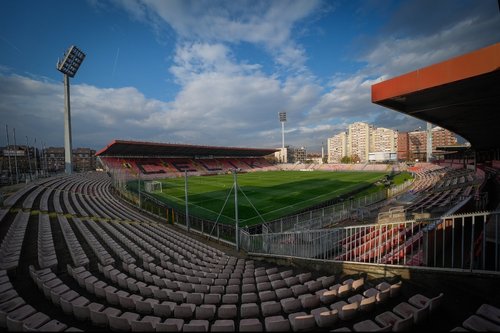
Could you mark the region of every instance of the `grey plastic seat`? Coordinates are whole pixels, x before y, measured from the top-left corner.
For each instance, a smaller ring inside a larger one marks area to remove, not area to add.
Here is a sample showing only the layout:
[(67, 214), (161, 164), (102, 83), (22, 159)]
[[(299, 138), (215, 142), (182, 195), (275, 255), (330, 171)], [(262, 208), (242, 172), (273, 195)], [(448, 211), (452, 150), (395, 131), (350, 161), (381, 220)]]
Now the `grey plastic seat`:
[(247, 319), (241, 319), (239, 323), (239, 331), (242, 332), (262, 332), (263, 328), (262, 324), (259, 319), (255, 318), (251, 318)]
[(157, 324), (161, 322), (161, 318), (160, 317), (152, 316), (146, 316), (139, 320), (132, 320), (131, 323), (131, 330), (134, 332), (148, 332), (155, 331), (156, 327)]
[(164, 317), (170, 317), (173, 313), (176, 303), (168, 301), (162, 301), (161, 303), (153, 304), (153, 313), (155, 316)]
[(436, 311), (440, 306), (442, 302), (444, 295), (445, 294), (441, 293), (437, 296), (432, 298), (429, 298), (421, 294), (416, 294), (409, 298), (408, 303), (418, 308), (422, 308), (428, 304), (429, 306), (429, 312), (432, 313)]
[(280, 315), (275, 316), (265, 317), (265, 330), (268, 332), (286, 332), (290, 331), (290, 325), (289, 320)]
[(420, 309), (413, 306), (405, 302), (401, 302), (393, 308), (393, 312), (401, 317), (406, 318), (413, 316), (414, 322), (414, 324), (418, 324), (426, 320), (428, 316), (429, 312), (429, 304), (427, 304), (422, 308)]
[(255, 303), (245, 303), (240, 306), (240, 317), (243, 318), (256, 318), (259, 316), (260, 312), (259, 306)]
[(50, 317), (42, 312), (38, 312), (34, 314), (27, 318), (22, 321), (22, 329), (17, 331), (35, 331), (40, 327), (46, 323), (50, 321)]
[(187, 303), (182, 303), (184, 304), (176, 305), (174, 308), (174, 317), (180, 319), (184, 319), (184, 320), (192, 318), (195, 310), (196, 309), (196, 305), (195, 304)]
[(500, 325), (500, 308), (498, 308), (489, 304), (482, 304), (475, 313), (477, 314), (484, 317), (493, 322)]
[(268, 301), (266, 302), (262, 302), (261, 305), (261, 312), (264, 317), (274, 316), (279, 314), (280, 312), (281, 314), (282, 307), (281, 309), (281, 304), (275, 301)]
[(235, 332), (235, 324), (234, 320), (231, 320), (225, 319), (223, 320), (216, 320), (212, 325), (210, 329), (213, 332)]
[(108, 316), (109, 326), (111, 330), (116, 331), (130, 331), (131, 329), (131, 322), (139, 319), (140, 315), (136, 313), (130, 312), (125, 312), (118, 316), (116, 316), (112, 315)]
[(203, 304), (201, 305), (196, 307), (195, 312), (195, 317), (196, 319), (205, 320), (212, 320), (215, 316), (216, 310), (216, 306), (212, 304)]
[(175, 318), (168, 318), (163, 322), (157, 323), (156, 326), (156, 332), (181, 332), (183, 328), (184, 324), (184, 320), (183, 319)]
[(406, 318), (399, 317), (394, 313), (390, 311), (386, 311), (376, 316), (375, 320), (380, 326), (384, 327), (388, 325), (392, 327), (392, 331), (396, 332), (405, 331), (410, 331), (413, 325), (413, 317), (412, 315)]
[(223, 319), (233, 319), (237, 317), (237, 309), (236, 305), (232, 304), (225, 304), (223, 305), (222, 305), (218, 308), (217, 313), (218, 318)]
[(383, 327), (382, 327), (378, 325), (373, 321), (369, 319), (358, 322), (353, 325), (353, 330), (357, 332), (366, 332), (370, 331), (371, 332), (386, 331), (390, 331), (391, 327), (390, 325)]
[(480, 316), (474, 314), (469, 317), (462, 323), (463, 327), (467, 329), (472, 331), (483, 332), (487, 331), (494, 332), (499, 332), (500, 330), (500, 325), (495, 324), (495, 323)]
[(209, 328), (209, 321), (207, 320), (202, 320), (194, 319), (184, 324), (183, 329), (182, 327), (183, 332), (208, 332)]
[(120, 310), (112, 307), (108, 307), (103, 310), (102, 311), (94, 309), (90, 309), (90, 319), (93, 325), (100, 327), (105, 327), (109, 325), (109, 317), (112, 316), (118, 316), (123, 312)]
[(30, 305), (26, 304), (8, 313), (6, 317), (6, 326), (9, 331), (22, 331), (23, 325), (23, 320), (31, 316), (36, 313), (37, 313), (36, 309)]
[(291, 298), (286, 298), (279, 301), (284, 312), (288, 314), (300, 311), (302, 310), (302, 305), (300, 300), (296, 298), (290, 297)]

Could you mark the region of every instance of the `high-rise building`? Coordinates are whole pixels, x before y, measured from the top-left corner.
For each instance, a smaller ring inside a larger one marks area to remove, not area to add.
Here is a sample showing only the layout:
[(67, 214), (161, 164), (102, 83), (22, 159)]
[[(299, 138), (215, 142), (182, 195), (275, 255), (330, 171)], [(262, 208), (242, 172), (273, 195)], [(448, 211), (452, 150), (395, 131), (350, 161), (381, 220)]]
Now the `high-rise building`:
[(342, 132), (330, 138), (328, 138), (327, 143), (328, 163), (340, 163), (341, 159), (345, 156), (347, 156), (347, 132)]
[(370, 152), (397, 152), (397, 131), (381, 127), (377, 128), (372, 128), (371, 133), (370, 148)]
[(362, 122), (356, 122), (349, 125), (348, 129), (347, 152), (349, 157), (354, 160), (359, 160), (359, 162), (364, 163), (368, 161), (368, 156), (370, 148), (370, 138), (373, 127), (366, 123)]
[[(72, 150), (73, 170), (79, 172), (94, 170), (96, 169), (96, 159), (95, 155), (96, 151), (89, 148), (77, 148)], [(65, 151), (64, 147), (48, 147), (44, 152), (47, 157), (47, 168), (49, 172), (60, 172), (65, 170)]]
[(409, 134), (406, 132), (399, 132), (397, 135), (397, 159), (405, 161), (409, 159)]
[(78, 148), (73, 150), (73, 159), (74, 167), (75, 171), (80, 172), (95, 170), (96, 168), (96, 159), (95, 155), (96, 151), (89, 148)]
[[(427, 132), (422, 130), (416, 130), (408, 133), (409, 139), (409, 159), (417, 159), (424, 160), (427, 152), (426, 141), (427, 143)], [(450, 146), (457, 145), (457, 140), (456, 135), (452, 132), (448, 130), (444, 129), (440, 127), (433, 127), (432, 130), (432, 147), (434, 151), (436, 147), (445, 146)]]

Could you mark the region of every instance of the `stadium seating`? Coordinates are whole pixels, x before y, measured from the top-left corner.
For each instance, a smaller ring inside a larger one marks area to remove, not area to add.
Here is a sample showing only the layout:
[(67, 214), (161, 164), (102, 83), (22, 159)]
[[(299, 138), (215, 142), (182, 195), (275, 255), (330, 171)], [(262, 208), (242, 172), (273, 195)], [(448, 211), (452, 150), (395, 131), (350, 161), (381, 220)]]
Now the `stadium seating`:
[[(326, 330), (349, 327), (355, 330), (370, 326), (382, 328), (391, 327), (395, 331), (408, 328), (409, 317), (412, 325), (421, 325), (419, 312), (429, 309), (426, 315), (432, 317), (437, 303), (443, 305), (442, 295), (431, 297), (419, 292), (407, 299), (401, 292), (401, 282), (373, 282), (362, 276), (317, 275), (315, 271), (305, 271), (231, 256), (205, 242), (190, 237), (171, 226), (158, 223), (113, 196), (107, 174), (91, 174), (57, 178), (32, 187), (17, 198), (9, 208), (0, 211), (0, 219), (5, 225), (1, 246), (4, 269), (0, 271), (0, 326), (12, 330), (84, 330), (103, 329), (141, 331), (147, 330), (202, 331), (253, 331), (258, 330), (279, 331)], [(379, 229), (368, 227), (339, 241), (339, 245), (351, 253), (345, 257), (361, 257), (380, 246), (370, 241), (381, 238), (391, 245), (403, 233), (419, 232), (400, 228), (396, 223), (393, 228)], [(484, 308), (476, 316), (498, 318), (492, 308)], [(470, 328), (482, 321), (474, 317), (466, 323)], [(388, 258), (396, 254), (392, 245), (385, 250)], [(43, 207), (42, 213), (30, 217), (30, 211)], [(34, 241), (33, 249), (25, 250), (26, 240)], [(34, 290), (25, 290), (20, 287), (32, 284)], [(23, 280), (23, 271), (29, 279)]]

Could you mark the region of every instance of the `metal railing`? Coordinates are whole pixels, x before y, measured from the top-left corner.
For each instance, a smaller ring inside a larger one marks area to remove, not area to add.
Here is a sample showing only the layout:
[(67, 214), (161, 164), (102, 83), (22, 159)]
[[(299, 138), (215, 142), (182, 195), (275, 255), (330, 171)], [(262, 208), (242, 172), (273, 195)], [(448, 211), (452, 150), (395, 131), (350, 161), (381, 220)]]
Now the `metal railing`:
[[(289, 220), (285, 220), (262, 226), (260, 234), (252, 234), (246, 229), (239, 229), (240, 248), (251, 254), (257, 254), (338, 261), (394, 265), (417, 266), (476, 271), (500, 272), (500, 212), (483, 212), (444, 216), (440, 218), (391, 222), (358, 226), (300, 230), (276, 232), (288, 224), (295, 227), (307, 216), (310, 223), (324, 223), (324, 217), (331, 213), (332, 219), (341, 218), (343, 214), (352, 213), (351, 207), (344, 202), (343, 209), (338, 205), (330, 211), (326, 207), (295, 216)], [(205, 220), (190, 216), (190, 231), (194, 232), (231, 245), (235, 245), (235, 226)], [(143, 193), (140, 208), (152, 214), (163, 216), (165, 211), (169, 212), (168, 208), (163, 206), (151, 196)], [(185, 215), (181, 212), (171, 210), (166, 219), (187, 230)], [(124, 190), (129, 201), (136, 201), (138, 196)], [(358, 205), (353, 203), (352, 209)]]
[(476, 213), (446, 216), (436, 219), (405, 221), (319, 230), (300, 231), (254, 235), (244, 235), (244, 247), (249, 253), (302, 258), (310, 258), (327, 260), (384, 264), (433, 267), (469, 270), (499, 271), (500, 228), (500, 212), (480, 212)]

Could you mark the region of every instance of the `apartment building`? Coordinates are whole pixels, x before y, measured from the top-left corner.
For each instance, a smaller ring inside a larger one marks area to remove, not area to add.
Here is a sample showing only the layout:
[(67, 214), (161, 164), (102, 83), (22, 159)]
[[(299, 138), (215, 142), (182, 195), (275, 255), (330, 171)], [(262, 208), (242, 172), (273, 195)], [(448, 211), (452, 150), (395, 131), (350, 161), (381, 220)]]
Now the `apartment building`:
[[(421, 160), (425, 160), (427, 151), (427, 131), (421, 130), (417, 130), (408, 133), (409, 150), (409, 158), (414, 160), (417, 159)], [(448, 130), (444, 129), (440, 127), (433, 127), (432, 130), (432, 147), (434, 151), (437, 147), (446, 146), (450, 146), (457, 145), (457, 139), (456, 135), (452, 132)]]
[(363, 122), (355, 122), (355, 123), (348, 125), (347, 152), (347, 156), (353, 158), (358, 157), (360, 162), (364, 163), (368, 161), (368, 155), (370, 151), (370, 141), (371, 133), (373, 126)]
[(371, 133), (370, 148), (370, 152), (397, 152), (397, 144), (398, 132), (394, 130), (381, 127), (376, 128), (372, 128)]
[(340, 163), (341, 159), (345, 156), (347, 156), (347, 132), (342, 132), (332, 137), (327, 139), (327, 148), (328, 160), (327, 158), (328, 163)]

